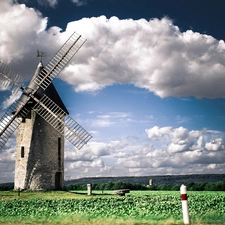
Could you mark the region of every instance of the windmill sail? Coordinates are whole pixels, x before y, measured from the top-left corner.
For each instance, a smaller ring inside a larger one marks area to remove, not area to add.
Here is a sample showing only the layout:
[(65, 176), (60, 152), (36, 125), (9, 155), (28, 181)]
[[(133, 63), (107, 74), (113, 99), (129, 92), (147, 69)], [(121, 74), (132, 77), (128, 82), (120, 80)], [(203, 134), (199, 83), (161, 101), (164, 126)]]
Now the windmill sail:
[(46, 95), (42, 95), (44, 96), (39, 100), (34, 98), (37, 102), (37, 103), (33, 108), (33, 110), (37, 113), (43, 118), (53, 127), (60, 133), (65, 136), (65, 138), (73, 144), (76, 148), (80, 149), (93, 137), (83, 128), (64, 111), (55, 103), (48, 97)]
[(5, 63), (0, 62), (0, 81), (2, 85), (2, 86), (11, 91), (14, 93), (18, 92), (19, 89), (21, 89), (23, 90), (21, 83), (24, 82), (24, 78), (18, 74), (16, 73), (10, 68), (4, 64)]
[[(20, 110), (16, 109), (18, 104), (17, 100), (16, 102), (15, 102), (11, 105), (5, 113), (0, 120), (0, 150), (1, 150), (7, 141), (18, 127), (21, 121), (21, 119), (17, 118), (18, 114), (22, 117), (26, 117), (27, 113), (28, 115), (28, 111), (25, 107), (21, 107), (21, 109)], [(19, 112), (15, 114), (14, 113), (15, 111)]]
[[(17, 128), (19, 125), (21, 120), (16, 118), (17, 116), (24, 117), (28, 114), (28, 110), (24, 107), (27, 102), (22, 103), (19, 101), (15, 101), (8, 109), (5, 113), (0, 120), (0, 150), (1, 150), (7, 141)], [(0, 77), (1, 85), (7, 89), (15, 93), (19, 90), (19, 89), (24, 90), (21, 84), (24, 80), (23, 77), (16, 73), (10, 68), (4, 64), (5, 63), (0, 62)]]
[(30, 110), (30, 108), (25, 108), (32, 98), (37, 102), (34, 110), (59, 132), (65, 136), (70, 141), (79, 149), (90, 140), (91, 136), (88, 132), (81, 127), (78, 123), (68, 116), (66, 112), (65, 112), (49, 98), (45, 94), (41, 100), (36, 99), (36, 93), (41, 89), (45, 91), (52, 81), (63, 69), (81, 47), (85, 43), (86, 39), (82, 38), (81, 36), (74, 32), (70, 37), (49, 62), (43, 70), (42, 68), (42, 64), (38, 66), (37, 70), (27, 87), (24, 89), (21, 84), (23, 80), (21, 76), (14, 72), (7, 66), (0, 62), (0, 79), (4, 87), (14, 91), (23, 90), (23, 93), (18, 101), (13, 104), (7, 111), (0, 120), (0, 150), (19, 125), (20, 119), (15, 117), (25, 117)]
[(38, 55), (41, 59), (31, 79), (26, 87), (22, 87), (23, 78), (14, 72), (7, 66), (0, 62), (0, 85), (14, 92), (22, 89), (22, 94), (19, 99), (10, 106), (0, 120), (0, 151), (2, 148), (17, 128), (18, 130), (16, 142), (16, 156), (14, 190), (28, 189), (33, 190), (62, 189), (64, 182), (64, 137), (72, 143), (76, 148), (81, 149), (92, 137), (89, 133), (70, 117), (68, 112), (65, 106), (52, 83), (53, 80), (63, 69), (85, 42), (86, 40), (74, 32), (44, 68), (42, 61), (45, 52), (38, 52)]
[(59, 50), (53, 57), (41, 72), (35, 79), (35, 83), (44, 90), (48, 87), (54, 78), (59, 74), (72, 58), (85, 42), (87, 40), (78, 35), (75, 31), (71, 36)]

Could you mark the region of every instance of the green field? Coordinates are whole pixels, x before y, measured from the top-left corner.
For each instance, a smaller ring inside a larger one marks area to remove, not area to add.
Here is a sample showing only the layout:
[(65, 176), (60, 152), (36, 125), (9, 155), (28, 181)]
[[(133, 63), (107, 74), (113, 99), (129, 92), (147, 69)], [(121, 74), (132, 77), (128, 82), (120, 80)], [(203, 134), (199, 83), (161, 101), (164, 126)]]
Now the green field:
[[(37, 192), (21, 192), (19, 197), (18, 192), (12, 191), (2, 191), (0, 194), (0, 224), (16, 224), (20, 225), (25, 224), (95, 224), (104, 225), (120, 224), (126, 225), (130, 224), (134, 225), (143, 224), (147, 225), (154, 224), (183, 224), (180, 194), (179, 191), (132, 191), (124, 196), (113, 195), (111, 191), (93, 191), (93, 196), (87, 196), (86, 191), (65, 192), (61, 191)], [(189, 209), (191, 224), (225, 224), (225, 192), (190, 192), (188, 194)]]

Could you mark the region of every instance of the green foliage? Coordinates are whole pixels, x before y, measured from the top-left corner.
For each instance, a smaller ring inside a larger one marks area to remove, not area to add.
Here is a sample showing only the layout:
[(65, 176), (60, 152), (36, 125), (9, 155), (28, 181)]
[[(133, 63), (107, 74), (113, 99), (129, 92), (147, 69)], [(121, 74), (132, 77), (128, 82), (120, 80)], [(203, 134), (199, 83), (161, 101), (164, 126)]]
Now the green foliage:
[[(116, 196), (93, 197), (72, 199), (28, 199), (6, 200), (0, 200), (0, 219), (5, 218), (17, 219), (19, 220), (33, 218), (43, 220), (53, 218), (76, 217), (81, 216), (88, 219), (104, 218), (107, 219), (119, 219), (126, 220), (130, 219), (139, 220), (155, 220), (153, 221), (166, 220), (171, 218), (177, 221), (182, 220), (182, 215), (180, 193), (178, 192), (166, 191), (145, 191), (132, 194), (132, 193), (124, 197)], [(189, 192), (188, 196), (190, 217), (195, 221), (213, 221), (221, 224), (225, 219), (225, 192)]]
[[(133, 184), (120, 181), (116, 181), (114, 182), (109, 182), (101, 184), (92, 184), (92, 190), (111, 190), (122, 189), (139, 190), (145, 190), (149, 189), (145, 186), (147, 185), (137, 184)], [(70, 184), (65, 187), (67, 191), (68, 190), (87, 190), (87, 185), (81, 184)]]
[[(116, 181), (114, 182), (110, 182), (99, 184), (92, 184), (92, 190), (113, 190), (120, 189), (141, 190), (171, 190), (176, 191), (180, 190), (180, 185), (176, 184), (172, 185), (156, 185), (148, 186), (141, 184), (136, 184), (128, 183), (120, 181)], [(225, 191), (225, 182), (199, 182), (197, 183), (191, 182), (184, 184), (186, 185), (188, 190), (191, 191)], [(66, 186), (66, 190), (87, 190), (87, 185), (85, 184), (70, 184)]]
[(186, 185), (188, 190), (193, 191), (225, 191), (225, 182), (201, 182), (197, 183), (191, 182), (192, 183), (187, 183)]
[[(134, 183), (136, 184), (125, 182), (123, 182), (119, 180), (117, 181), (98, 184), (92, 184), (92, 190), (102, 190), (100, 191), (107, 190), (125, 189), (136, 190), (172, 190), (177, 191), (180, 189), (180, 185), (176, 184), (172, 185), (171, 184), (167, 185), (161, 184), (162, 185), (157, 185), (147, 186), (142, 184)], [(198, 183), (193, 182), (185, 183), (186, 186), (189, 191), (225, 191), (225, 182), (221, 181), (222, 182), (196, 182)], [(66, 191), (67, 190), (87, 190), (87, 185), (85, 184), (69, 184), (65, 186)], [(13, 188), (13, 184), (8, 184), (10, 185), (4, 185), (0, 186), (0, 191), (12, 190)]]
[(8, 184), (10, 185), (5, 184), (7, 185), (0, 185), (0, 191), (4, 191), (11, 190), (14, 188), (13, 184)]

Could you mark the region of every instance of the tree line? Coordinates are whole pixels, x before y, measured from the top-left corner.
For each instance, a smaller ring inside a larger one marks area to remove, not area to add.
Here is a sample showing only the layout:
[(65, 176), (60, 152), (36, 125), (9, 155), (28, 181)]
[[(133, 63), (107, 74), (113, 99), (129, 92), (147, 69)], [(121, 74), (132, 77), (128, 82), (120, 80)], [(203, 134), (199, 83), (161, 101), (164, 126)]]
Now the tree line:
[[(176, 191), (180, 190), (180, 185), (176, 184), (172, 185), (152, 185), (136, 184), (125, 182), (120, 181), (116, 181), (114, 182), (110, 182), (98, 184), (93, 183), (92, 186), (92, 190), (115, 190), (120, 189), (141, 190), (171, 190)], [(222, 182), (194, 182), (184, 183), (186, 186), (188, 191), (225, 191), (225, 182), (221, 181)], [(87, 184), (79, 184), (73, 183), (75, 184), (69, 184), (64, 187), (64, 189), (69, 191), (72, 190), (87, 190)], [(13, 190), (14, 188), (13, 184), (9, 184), (5, 185), (0, 185), (0, 191)]]
[[(93, 183), (92, 185), (91, 183), (92, 189), (93, 190), (111, 190), (122, 189), (139, 190), (147, 190), (148, 188), (144, 185), (140, 184), (136, 184), (128, 183), (120, 181), (115, 181), (117, 182), (110, 182), (98, 184)], [(65, 186), (66, 190), (87, 190), (87, 184), (69, 184)]]
[[(141, 190), (172, 190), (176, 191), (180, 190), (180, 185), (176, 184), (172, 185), (152, 185), (136, 184), (119, 181), (115, 181), (117, 182), (110, 182), (98, 184), (92, 184), (92, 190), (115, 190), (120, 189)], [(193, 182), (185, 183), (187, 190), (192, 191), (225, 191), (225, 182), (221, 181), (222, 182), (196, 182), (198, 183)], [(87, 190), (87, 184), (69, 184), (65, 186), (66, 191), (67, 190)]]

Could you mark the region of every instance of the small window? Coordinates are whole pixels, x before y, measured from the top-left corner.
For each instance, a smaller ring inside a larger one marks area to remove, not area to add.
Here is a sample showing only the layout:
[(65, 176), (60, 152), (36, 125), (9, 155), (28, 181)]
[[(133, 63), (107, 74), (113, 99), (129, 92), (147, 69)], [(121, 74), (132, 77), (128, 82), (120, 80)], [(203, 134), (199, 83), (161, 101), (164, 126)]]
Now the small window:
[(24, 117), (22, 117), (22, 123), (25, 123), (26, 122), (26, 118)]
[(58, 141), (58, 167), (61, 168), (61, 139), (59, 136)]
[(21, 158), (24, 158), (24, 146), (21, 146)]

